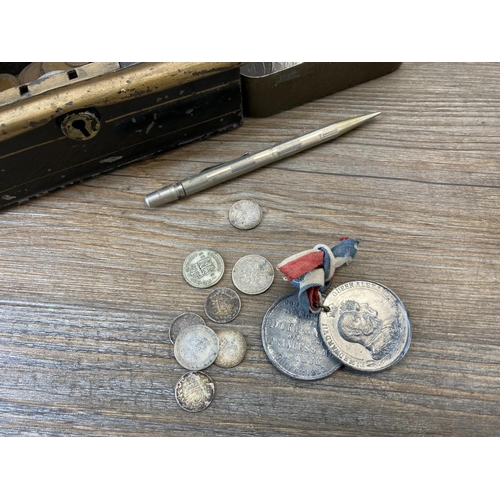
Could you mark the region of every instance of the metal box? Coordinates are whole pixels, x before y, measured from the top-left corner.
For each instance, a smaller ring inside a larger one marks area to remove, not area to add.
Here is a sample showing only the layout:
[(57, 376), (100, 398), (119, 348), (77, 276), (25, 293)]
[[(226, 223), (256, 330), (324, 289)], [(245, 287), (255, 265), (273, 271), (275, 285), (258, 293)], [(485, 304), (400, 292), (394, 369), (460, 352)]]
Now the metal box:
[(308, 62), (288, 63), (255, 62), (248, 63), (241, 67), (244, 115), (255, 117), (265, 117), (345, 89), (387, 74), (397, 69), (403, 63), (383, 62)]
[(29, 83), (16, 86), (0, 92), (0, 208), (19, 203), (138, 160), (241, 125), (242, 121), (242, 101), (239, 63), (89, 63), (76, 68), (50, 72)]

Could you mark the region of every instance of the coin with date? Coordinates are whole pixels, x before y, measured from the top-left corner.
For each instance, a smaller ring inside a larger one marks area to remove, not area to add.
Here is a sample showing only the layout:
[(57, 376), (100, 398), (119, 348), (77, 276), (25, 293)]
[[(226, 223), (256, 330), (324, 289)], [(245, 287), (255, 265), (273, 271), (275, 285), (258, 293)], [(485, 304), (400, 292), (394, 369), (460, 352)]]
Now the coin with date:
[(224, 262), (220, 254), (210, 249), (202, 249), (192, 252), (185, 260), (183, 266), (183, 276), (187, 283), (197, 288), (208, 288), (216, 284), (222, 278), (224, 271)]
[(262, 218), (262, 211), (260, 207), (257, 203), (250, 200), (241, 200), (233, 204), (230, 209), (228, 218), (231, 224), (238, 229), (247, 230), (255, 228), (260, 222)]
[(205, 313), (210, 320), (216, 323), (227, 323), (235, 319), (240, 311), (241, 305), (241, 301), (238, 295), (233, 289), (222, 287), (214, 290), (207, 296), (204, 307)]
[(273, 267), (269, 261), (260, 255), (248, 255), (239, 259), (234, 266), (232, 272), (232, 280), (235, 287), (243, 293), (253, 295), (262, 293), (268, 289), (272, 284), (274, 280), (274, 271)]
[(217, 336), (212, 329), (204, 325), (193, 325), (183, 330), (176, 339), (174, 345), (174, 355), (178, 363), (185, 368), (192, 371), (197, 371), (205, 369), (213, 363), (217, 357), (219, 348)]
[(205, 325), (205, 322), (203, 318), (197, 314), (190, 312), (189, 312), (178, 315), (172, 322), (170, 326), (169, 333), (169, 338), (171, 343), (174, 344), (175, 340), (179, 333), (183, 331), (187, 327), (195, 325)]
[(231, 368), (236, 366), (242, 362), (245, 356), (247, 347), (245, 338), (239, 331), (233, 330), (225, 330), (216, 333), (219, 341), (219, 353), (215, 361), (215, 364), (224, 368)]
[(207, 408), (211, 403), (214, 397), (215, 391), (214, 384), (210, 377), (203, 372), (198, 371), (196, 372), (189, 372), (183, 375), (176, 384), (175, 391), (175, 397), (177, 402), (182, 409), (191, 412), (198, 412)]

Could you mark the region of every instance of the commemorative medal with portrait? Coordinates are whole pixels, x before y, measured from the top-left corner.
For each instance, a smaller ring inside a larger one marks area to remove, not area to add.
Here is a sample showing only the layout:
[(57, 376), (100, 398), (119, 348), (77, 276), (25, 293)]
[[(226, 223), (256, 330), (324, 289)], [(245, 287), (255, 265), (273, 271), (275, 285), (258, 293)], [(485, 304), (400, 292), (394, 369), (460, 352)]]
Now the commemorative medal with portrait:
[(331, 353), (347, 366), (361, 371), (376, 372), (389, 368), (401, 360), (409, 349), (411, 338), (410, 324), (406, 310), (400, 299), (388, 288), (378, 283), (360, 280), (346, 283), (336, 288), (329, 293), (323, 304), (324, 308), (319, 320), (321, 336)]

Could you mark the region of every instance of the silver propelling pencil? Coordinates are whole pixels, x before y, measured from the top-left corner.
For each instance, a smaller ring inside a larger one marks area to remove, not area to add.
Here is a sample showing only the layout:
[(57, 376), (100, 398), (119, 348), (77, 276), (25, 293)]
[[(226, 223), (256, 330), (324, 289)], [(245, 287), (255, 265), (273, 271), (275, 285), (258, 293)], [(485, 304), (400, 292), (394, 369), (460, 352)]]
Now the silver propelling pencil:
[(146, 205), (151, 208), (163, 205), (222, 183), (302, 151), (336, 138), (378, 116), (380, 112), (370, 114), (340, 121), (305, 134), (256, 153), (245, 155), (237, 159), (206, 169), (199, 173), (146, 195), (145, 200)]

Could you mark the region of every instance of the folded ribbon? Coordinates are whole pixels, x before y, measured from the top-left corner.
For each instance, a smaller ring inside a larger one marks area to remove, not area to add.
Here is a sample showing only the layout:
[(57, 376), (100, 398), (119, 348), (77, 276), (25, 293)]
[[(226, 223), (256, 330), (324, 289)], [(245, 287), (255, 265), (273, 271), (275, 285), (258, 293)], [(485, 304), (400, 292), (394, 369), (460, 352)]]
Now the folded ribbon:
[(359, 242), (351, 238), (341, 238), (340, 242), (332, 248), (326, 245), (319, 244), (312, 249), (298, 253), (282, 261), (277, 268), (291, 284), (299, 288), (298, 296), (301, 307), (313, 313), (320, 313), (322, 303), (322, 293), (327, 290), (331, 283), (336, 268), (348, 263), (355, 257)]

